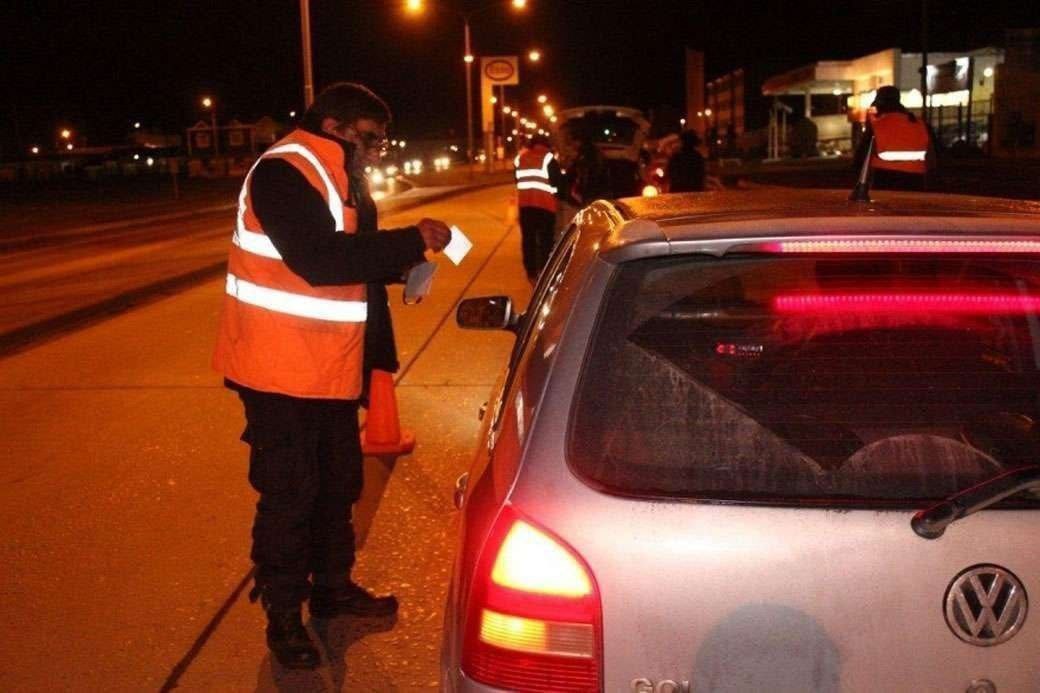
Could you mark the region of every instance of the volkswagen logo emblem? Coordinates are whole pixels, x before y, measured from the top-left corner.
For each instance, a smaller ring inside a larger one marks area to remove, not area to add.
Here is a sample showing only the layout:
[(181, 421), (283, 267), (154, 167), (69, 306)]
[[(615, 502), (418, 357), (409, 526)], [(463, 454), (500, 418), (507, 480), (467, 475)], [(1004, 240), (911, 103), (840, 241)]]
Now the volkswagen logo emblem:
[(1017, 633), (1025, 621), (1028, 609), (1027, 595), (1022, 584), (1014, 574), (998, 565), (976, 565), (962, 572), (951, 583), (945, 595), (945, 615), (948, 626), (958, 638), (970, 644), (982, 647), (994, 646), (1007, 641)]

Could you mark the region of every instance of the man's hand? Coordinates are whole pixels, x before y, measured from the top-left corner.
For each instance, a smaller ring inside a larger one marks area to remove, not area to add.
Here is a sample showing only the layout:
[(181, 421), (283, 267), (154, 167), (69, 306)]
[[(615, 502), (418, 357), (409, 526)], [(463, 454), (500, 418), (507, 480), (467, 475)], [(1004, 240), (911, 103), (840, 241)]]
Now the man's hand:
[(435, 252), (439, 252), (451, 241), (451, 233), (450, 229), (444, 222), (434, 219), (424, 218), (418, 222), (417, 226), (426, 246), (426, 248)]

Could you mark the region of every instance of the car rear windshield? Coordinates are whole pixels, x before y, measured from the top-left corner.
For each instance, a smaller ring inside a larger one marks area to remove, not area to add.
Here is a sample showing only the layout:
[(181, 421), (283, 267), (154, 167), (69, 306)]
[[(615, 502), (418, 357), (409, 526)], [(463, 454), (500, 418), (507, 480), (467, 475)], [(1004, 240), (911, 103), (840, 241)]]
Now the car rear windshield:
[[(611, 285), (586, 359), (571, 420), (568, 457), (575, 471), (595, 485), (623, 494), (784, 502), (896, 504), (945, 497), (1005, 470), (1040, 461), (1040, 261), (1024, 256), (910, 254), (903, 256), (749, 256), (721, 259), (696, 255), (623, 264)], [(1035, 505), (1036, 494), (1010, 500), (1011, 505)]]

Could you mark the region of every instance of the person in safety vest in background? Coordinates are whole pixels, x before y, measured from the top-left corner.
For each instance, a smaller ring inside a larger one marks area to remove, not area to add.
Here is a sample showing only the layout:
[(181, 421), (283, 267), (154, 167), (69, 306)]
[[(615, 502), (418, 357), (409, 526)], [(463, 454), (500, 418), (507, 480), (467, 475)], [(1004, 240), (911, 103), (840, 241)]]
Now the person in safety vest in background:
[(305, 114), (300, 126), (263, 153), (247, 176), (241, 190), (213, 365), (244, 403), (246, 426), (242, 439), (251, 446), (248, 479), (259, 495), (253, 530), (252, 558), (257, 567), (251, 599), (259, 597), (267, 616), (267, 645), (284, 668), (316, 668), (321, 658), (301, 622), (301, 603), (309, 598), (309, 612), (316, 618), (342, 615), (390, 616), (398, 609), (394, 596), (376, 597), (350, 580), (356, 553), (350, 506), (361, 496), (363, 473), (357, 413), (368, 368), (398, 369), (385, 286), (424, 259), (425, 250), (440, 251), (450, 241), (451, 231), (441, 221), (425, 219), (410, 227), (380, 232), (364, 175), (365, 166), (377, 163), (386, 146), (386, 128), (392, 117), (385, 102), (360, 84), (336, 83), (324, 90)]
[(557, 196), (563, 185), (561, 169), (549, 147), (548, 138), (536, 135), (514, 160), (518, 210), (521, 229), (523, 262), (528, 279), (533, 285), (552, 251), (554, 240), (554, 231), (557, 206)]
[(893, 86), (883, 86), (878, 89), (872, 107), (873, 114), (869, 116), (866, 131), (857, 148), (854, 162), (857, 172), (861, 166), (869, 145), (873, 142), (870, 167), (873, 175), (872, 187), (899, 190), (923, 190), (927, 188), (929, 173), (934, 170), (936, 157), (933, 138), (927, 125), (910, 112), (901, 104), (899, 90)]

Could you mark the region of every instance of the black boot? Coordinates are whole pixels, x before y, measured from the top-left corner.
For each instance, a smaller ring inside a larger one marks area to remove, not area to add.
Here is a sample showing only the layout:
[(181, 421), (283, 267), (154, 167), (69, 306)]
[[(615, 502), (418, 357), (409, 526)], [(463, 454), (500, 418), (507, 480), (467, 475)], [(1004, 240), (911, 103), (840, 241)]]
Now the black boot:
[(330, 618), (341, 615), (348, 615), (378, 617), (385, 617), (395, 615), (398, 609), (398, 600), (392, 595), (377, 597), (355, 583), (349, 581), (344, 587), (326, 587), (317, 585), (312, 588), (309, 609), (312, 616), (320, 618)]
[(268, 647), (282, 666), (287, 669), (314, 669), (320, 664), (320, 656), (302, 623), (300, 609), (276, 609), (272, 608), (267, 610), (268, 623), (266, 633)]

